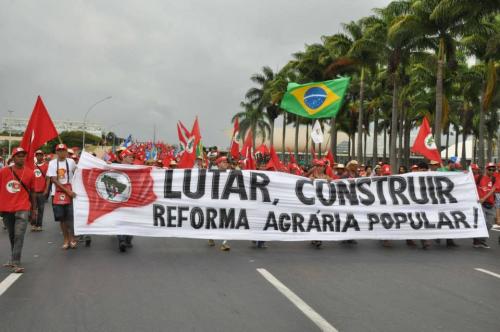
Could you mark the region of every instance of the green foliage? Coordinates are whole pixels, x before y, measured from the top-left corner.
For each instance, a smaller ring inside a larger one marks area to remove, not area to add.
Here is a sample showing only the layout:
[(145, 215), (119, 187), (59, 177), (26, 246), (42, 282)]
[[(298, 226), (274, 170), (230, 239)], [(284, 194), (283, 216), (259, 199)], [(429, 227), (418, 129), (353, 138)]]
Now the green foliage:
[[(47, 153), (53, 153), (55, 150), (55, 146), (60, 143), (59, 139), (70, 148), (75, 147), (82, 149), (83, 137), (83, 131), (64, 131), (59, 134), (59, 138), (54, 139), (50, 141), (42, 147), (42, 150)], [(102, 143), (101, 137), (98, 137), (89, 133), (86, 133), (85, 138), (85, 144), (97, 145)]]
[[(383, 8), (375, 8), (372, 15), (343, 24), (339, 33), (321, 36), (321, 43), (305, 44), (304, 49), (292, 53), (290, 59), (278, 72), (274, 72), (268, 67), (263, 67), (261, 72), (252, 76), (251, 80), (255, 86), (249, 89), (242, 104), (244, 111), (233, 116), (247, 121), (242, 132), (250, 128), (257, 128), (261, 132), (267, 132), (267, 122), (272, 123), (281, 112), (278, 107), (289, 82), (303, 83), (332, 79), (340, 75), (351, 76), (351, 84), (343, 109), (337, 116), (336, 129), (346, 132), (353, 138), (358, 129), (355, 120), (359, 115), (363, 122), (361, 130), (369, 134), (370, 123), (376, 114), (378, 122), (378, 131), (390, 130), (393, 104), (398, 115), (395, 119), (411, 129), (419, 125), (423, 116), (428, 116), (437, 128), (448, 131), (448, 123), (466, 135), (471, 134), (478, 135), (487, 132), (489, 137), (495, 136), (499, 127), (498, 115), (500, 95), (498, 85), (500, 70), (500, 0), (395, 0)], [(485, 118), (484, 126), (479, 127), (479, 115), (482, 108)], [(297, 118), (290, 116), (287, 123), (295, 122)], [(397, 130), (393, 118), (392, 129)], [(361, 92), (363, 86), (364, 101)], [(470, 64), (475, 59), (475, 65)]]

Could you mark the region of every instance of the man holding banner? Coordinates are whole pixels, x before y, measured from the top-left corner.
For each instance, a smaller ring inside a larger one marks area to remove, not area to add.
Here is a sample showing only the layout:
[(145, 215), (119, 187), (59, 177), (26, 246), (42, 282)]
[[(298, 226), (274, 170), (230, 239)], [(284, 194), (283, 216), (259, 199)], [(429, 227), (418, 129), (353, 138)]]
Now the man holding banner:
[[(495, 222), (496, 212), (495, 214), (494, 198), (495, 192), (497, 188), (496, 180), (493, 174), (496, 168), (494, 163), (488, 163), (485, 168), (485, 174), (478, 175), (475, 179), (482, 209), (485, 217), (486, 225), (490, 229)], [(474, 238), (473, 243), (474, 248), (489, 248), (485, 238)]]
[[(129, 235), (117, 235), (118, 243), (119, 248), (120, 252), (126, 252), (127, 248), (131, 248), (133, 247), (132, 242), (133, 236)], [(127, 149), (124, 149), (119, 153), (121, 162), (121, 164), (130, 165), (134, 163), (135, 156), (133, 152)]]
[[(215, 160), (216, 168), (217, 172), (226, 172), (229, 168), (229, 162), (227, 157), (225, 156), (221, 156)], [(223, 251), (228, 251), (231, 249), (229, 244), (227, 240), (223, 240), (222, 245), (221, 243), (220, 250)], [(215, 246), (215, 242), (212, 238), (208, 240), (208, 245), (211, 246)]]
[[(132, 235), (196, 238), (272, 241), (336, 241), (366, 239), (389, 240), (455, 238), (476, 238), (488, 236), (483, 214), (475, 192), (475, 184), (471, 174), (461, 172), (447, 173), (425, 173), (419, 172), (387, 176), (354, 178), (331, 181), (327, 179), (309, 179), (284, 173), (253, 170), (221, 172), (226, 161), (218, 159), (219, 170), (210, 171), (202, 169), (171, 170), (151, 169), (141, 177), (141, 181), (127, 180), (130, 176), (122, 170), (83, 153), (73, 183), (77, 198), (75, 202), (75, 229), (77, 233), (110, 235), (123, 234), (123, 230)], [(100, 189), (102, 177), (85, 174), (111, 172), (118, 181), (116, 197), (111, 197)], [(88, 197), (100, 197), (99, 201), (111, 203), (98, 203)]]

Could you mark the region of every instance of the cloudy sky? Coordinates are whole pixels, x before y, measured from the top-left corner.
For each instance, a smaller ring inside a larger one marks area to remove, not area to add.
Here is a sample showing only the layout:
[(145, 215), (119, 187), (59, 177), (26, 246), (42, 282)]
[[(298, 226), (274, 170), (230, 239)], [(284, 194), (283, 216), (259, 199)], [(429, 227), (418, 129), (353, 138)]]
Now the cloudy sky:
[(239, 104), (251, 84), (249, 77), (265, 64), (278, 71), (290, 58), (290, 54), (303, 49), (304, 45), (318, 42), (321, 36), (335, 33), (341, 30), (340, 24), (369, 14), (372, 8), (384, 6), (389, 0), (313, 0), (307, 1), (285, 0), (188, 0), (180, 1), (158, 0), (0, 0), (0, 117), (8, 116), (7, 110), (12, 109), (16, 117), (29, 117), (37, 95), (41, 94), (52, 117), (59, 120), (83, 120), (86, 110), (96, 101), (108, 96), (113, 98), (98, 105), (89, 113), (88, 122), (97, 122), (123, 136), (129, 133), (140, 139), (150, 139), (153, 134), (153, 126), (157, 125), (157, 137), (170, 142), (176, 142), (175, 124), (178, 119), (190, 126), (195, 116), (199, 116), (204, 141), (208, 144), (228, 145), (224, 132), (230, 125), (230, 117), (240, 109)]

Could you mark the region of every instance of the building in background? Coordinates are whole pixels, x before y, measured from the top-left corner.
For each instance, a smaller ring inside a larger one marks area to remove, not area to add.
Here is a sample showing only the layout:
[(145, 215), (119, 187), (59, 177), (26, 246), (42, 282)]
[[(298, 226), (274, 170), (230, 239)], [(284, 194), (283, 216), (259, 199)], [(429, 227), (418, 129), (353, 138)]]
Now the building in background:
[[(1, 130), (7, 133), (11, 132), (12, 136), (21, 136), (26, 128), (27, 127), (28, 119), (18, 118), (3, 118), (1, 125)], [(81, 121), (54, 120), (53, 121), (56, 128), (59, 133), (65, 131), (82, 131), (84, 127), (84, 123)], [(104, 128), (101, 124), (95, 123), (86, 122), (85, 124), (86, 132), (96, 136), (101, 137), (104, 132)]]

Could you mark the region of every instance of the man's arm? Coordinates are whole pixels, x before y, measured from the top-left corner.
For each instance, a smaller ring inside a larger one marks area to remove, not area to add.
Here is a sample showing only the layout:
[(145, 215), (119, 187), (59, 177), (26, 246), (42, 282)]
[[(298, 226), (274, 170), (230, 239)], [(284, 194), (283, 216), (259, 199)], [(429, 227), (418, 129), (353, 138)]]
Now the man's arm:
[(49, 192), (50, 184), (51, 186), (51, 178), (47, 176), (46, 179), (45, 188), (43, 194), (45, 196), (47, 196)]
[(494, 195), (495, 191), (496, 191), (496, 187), (493, 187), (484, 197), (479, 200), (479, 201), (481, 204), (485, 202), (490, 196)]

